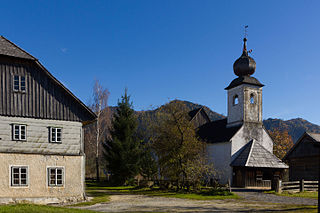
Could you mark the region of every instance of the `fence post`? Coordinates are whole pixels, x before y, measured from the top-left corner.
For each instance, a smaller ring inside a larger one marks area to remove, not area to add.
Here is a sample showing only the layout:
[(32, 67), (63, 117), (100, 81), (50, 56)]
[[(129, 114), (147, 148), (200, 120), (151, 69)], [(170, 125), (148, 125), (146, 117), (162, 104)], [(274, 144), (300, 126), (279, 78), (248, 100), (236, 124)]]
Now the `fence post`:
[(303, 179), (301, 180), (300, 181), (300, 192), (304, 192), (304, 179)]
[(281, 184), (281, 180), (277, 178), (275, 181), (275, 192), (278, 193), (282, 193)]

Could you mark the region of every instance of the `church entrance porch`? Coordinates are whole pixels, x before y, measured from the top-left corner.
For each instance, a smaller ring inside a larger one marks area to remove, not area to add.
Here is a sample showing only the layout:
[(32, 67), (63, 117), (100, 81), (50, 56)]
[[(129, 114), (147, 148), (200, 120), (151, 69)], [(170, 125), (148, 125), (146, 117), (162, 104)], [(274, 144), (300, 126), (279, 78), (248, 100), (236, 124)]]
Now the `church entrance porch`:
[(273, 184), (272, 184), (274, 180), (283, 178), (282, 177), (283, 169), (265, 168), (260, 168), (240, 167), (233, 167), (233, 181), (232, 185), (235, 187), (253, 188), (266, 189), (271, 189)]

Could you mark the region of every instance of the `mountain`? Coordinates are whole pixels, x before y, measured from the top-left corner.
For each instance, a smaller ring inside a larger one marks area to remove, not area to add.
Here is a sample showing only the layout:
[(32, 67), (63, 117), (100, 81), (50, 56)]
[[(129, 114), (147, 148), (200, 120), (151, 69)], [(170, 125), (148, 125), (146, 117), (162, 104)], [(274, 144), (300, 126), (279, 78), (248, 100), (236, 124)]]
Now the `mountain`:
[[(296, 118), (288, 120), (284, 120), (275, 118), (269, 118), (265, 120), (264, 119), (263, 123), (267, 130), (278, 129), (282, 131), (287, 130), (289, 134), (293, 139), (294, 143), (300, 138), (305, 131), (316, 133), (320, 133), (320, 126), (312, 123), (302, 118)], [(203, 107), (209, 117), (212, 121), (219, 120), (225, 118), (225, 116), (216, 112), (212, 110), (208, 107), (198, 104), (187, 101), (175, 100), (173, 101), (178, 101), (184, 103), (188, 109), (193, 110), (198, 108)], [(143, 128), (143, 117), (147, 117), (152, 120), (156, 119), (155, 118), (155, 114), (159, 108), (163, 107), (171, 102), (157, 108), (153, 110), (141, 111), (136, 111), (140, 128)], [(116, 112), (116, 107), (109, 107), (111, 115)]]
[[(308, 121), (301, 118), (297, 118), (288, 120), (285, 120), (273, 118), (270, 118), (263, 121), (263, 122), (267, 130), (278, 129), (282, 131), (284, 130), (288, 130), (289, 135), (291, 136), (294, 142), (296, 142), (302, 135), (305, 131), (317, 133), (320, 133), (320, 126), (312, 123)], [(216, 112), (212, 110), (208, 107), (198, 104), (187, 101), (175, 100), (173, 101), (178, 101), (184, 103), (188, 109), (192, 110), (197, 109), (201, 107), (203, 107), (206, 112), (212, 121), (217, 120), (219, 120), (225, 118), (225, 116)], [(152, 119), (154, 118), (156, 111), (168, 104), (172, 103), (170, 102), (157, 108), (153, 110), (141, 111), (136, 111), (140, 125), (142, 124), (141, 121), (143, 116), (147, 116)], [(115, 109), (114, 107), (112, 111), (116, 110)]]
[(270, 118), (268, 119), (263, 121), (264, 125), (265, 125), (266, 129), (270, 130), (273, 129), (288, 130), (289, 136), (290, 134), (292, 138), (294, 142), (294, 143), (300, 138), (305, 131), (316, 133), (320, 133), (320, 126), (312, 123), (306, 120), (301, 118), (297, 118), (288, 120), (285, 120)]

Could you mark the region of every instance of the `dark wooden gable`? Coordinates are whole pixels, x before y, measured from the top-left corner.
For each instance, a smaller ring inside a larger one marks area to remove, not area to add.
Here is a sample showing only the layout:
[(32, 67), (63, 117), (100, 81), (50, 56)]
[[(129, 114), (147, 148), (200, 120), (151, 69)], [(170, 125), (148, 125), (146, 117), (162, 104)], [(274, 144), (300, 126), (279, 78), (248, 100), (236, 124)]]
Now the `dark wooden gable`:
[(315, 156), (319, 155), (318, 149), (315, 148), (315, 144), (320, 142), (316, 140), (308, 133), (304, 133), (304, 134), (296, 143), (287, 154), (284, 158), (284, 160), (289, 160), (293, 158), (297, 158), (306, 157)]
[(203, 108), (203, 107), (196, 109), (189, 112), (189, 115), (191, 119), (191, 121), (196, 128), (198, 128), (203, 125), (210, 122), (211, 121), (209, 117)]
[[(95, 114), (88, 108), (55, 78), (34, 58), (29, 58), (17, 56), (16, 57), (11, 54), (3, 54), (7, 52), (1, 52), (2, 48), (6, 44), (0, 43), (0, 115), (5, 116), (12, 116), (59, 120), (76, 121), (89, 121), (95, 119)], [(15, 75), (24, 76), (26, 80), (26, 88), (25, 92), (15, 92), (13, 89), (13, 79)], [(13, 44), (8, 41), (8, 46)], [(20, 48), (15, 51), (21, 50)]]

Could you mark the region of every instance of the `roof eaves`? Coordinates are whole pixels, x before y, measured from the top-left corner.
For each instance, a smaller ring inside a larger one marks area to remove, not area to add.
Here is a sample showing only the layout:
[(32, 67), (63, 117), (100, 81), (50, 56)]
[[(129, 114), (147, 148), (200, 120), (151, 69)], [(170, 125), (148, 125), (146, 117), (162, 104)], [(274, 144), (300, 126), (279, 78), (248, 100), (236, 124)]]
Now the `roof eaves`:
[(252, 149), (254, 144), (254, 139), (253, 139), (247, 143), (252, 143), (248, 145), (250, 145), (249, 153), (246, 161), (245, 166), (248, 166), (248, 163), (252, 153)]

